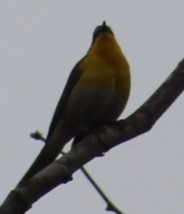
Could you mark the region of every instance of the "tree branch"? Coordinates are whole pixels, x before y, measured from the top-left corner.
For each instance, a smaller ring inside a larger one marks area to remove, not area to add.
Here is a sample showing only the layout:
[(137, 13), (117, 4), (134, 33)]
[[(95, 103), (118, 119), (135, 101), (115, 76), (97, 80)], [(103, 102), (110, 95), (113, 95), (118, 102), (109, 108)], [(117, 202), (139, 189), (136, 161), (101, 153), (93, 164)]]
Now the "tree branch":
[(106, 209), (107, 211), (111, 211), (117, 214), (123, 214), (123, 212), (118, 209), (107, 196), (102, 190), (99, 186), (89, 174), (85, 168), (83, 167), (80, 168), (82, 172), (89, 181), (93, 186), (95, 189), (103, 199), (106, 203), (107, 205)]
[(25, 213), (31, 207), (34, 202), (57, 186), (63, 183), (66, 183), (72, 179), (71, 177), (73, 173), (82, 167), (86, 163), (108, 151), (108, 150), (137, 136), (150, 130), (155, 123), (181, 93), (184, 89), (184, 58), (178, 66), (162, 85), (158, 89), (144, 104), (125, 120), (121, 120), (112, 124), (105, 125), (102, 127), (98, 128), (93, 132), (87, 136), (67, 153), (33, 177), (27, 185), (23, 187), (17, 187), (9, 194), (0, 208), (0, 214), (12, 214), (14, 213), (19, 214)]
[[(83, 167), (80, 168), (80, 169), (84, 175), (94, 188), (106, 203), (107, 205), (106, 209), (107, 211), (111, 211), (117, 214), (122, 214), (124, 213), (120, 211), (107, 196), (104, 192), (99, 186), (97, 183), (92, 177), (87, 170)], [(39, 131), (36, 131), (30, 134), (30, 135), (33, 139), (38, 140), (39, 140), (45, 143), (46, 141), (46, 140), (43, 136)], [(62, 150), (61, 153), (63, 155), (65, 154)]]

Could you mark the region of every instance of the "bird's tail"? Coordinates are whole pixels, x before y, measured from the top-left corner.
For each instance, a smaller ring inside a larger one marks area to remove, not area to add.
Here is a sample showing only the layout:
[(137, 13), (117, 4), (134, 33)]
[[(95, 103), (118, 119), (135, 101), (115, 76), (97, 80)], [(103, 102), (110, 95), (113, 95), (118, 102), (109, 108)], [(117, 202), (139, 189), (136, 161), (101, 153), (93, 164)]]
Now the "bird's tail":
[(17, 186), (21, 186), (27, 183), (29, 179), (33, 177), (36, 174), (47, 166), (53, 161), (54, 161), (57, 156), (60, 152), (62, 148), (62, 144), (58, 144), (53, 146), (52, 144), (48, 143), (47, 145), (47, 142), (39, 154), (36, 159), (26, 173), (23, 177), (19, 182)]

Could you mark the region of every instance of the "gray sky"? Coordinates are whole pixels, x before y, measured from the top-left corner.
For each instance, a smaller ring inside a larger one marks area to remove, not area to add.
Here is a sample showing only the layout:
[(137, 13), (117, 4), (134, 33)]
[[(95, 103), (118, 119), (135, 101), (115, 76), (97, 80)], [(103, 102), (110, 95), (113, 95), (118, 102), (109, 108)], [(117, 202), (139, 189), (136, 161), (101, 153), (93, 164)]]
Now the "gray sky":
[[(31, 1), (19, 0), (15, 1), (3, 0), (0, 3), (0, 94), (0, 133), (1, 137), (0, 150), (1, 185), (0, 198), (1, 202), (8, 193), (17, 183), (26, 170), (30, 165), (42, 147), (41, 143), (31, 140), (28, 133), (38, 129), (46, 135), (49, 124), (67, 78), (75, 63), (85, 54), (91, 43), (92, 33), (96, 25), (100, 25), (104, 19), (112, 28), (131, 66), (132, 80), (132, 86), (130, 99), (125, 111), (121, 117), (125, 117), (131, 113), (143, 103), (167, 77), (183, 57), (184, 31), (183, 25), (184, 15), (184, 0), (161, 0), (149, 1), (143, 0), (135, 1), (109, 0), (77, 1), (59, 0)], [(184, 177), (183, 166), (184, 162), (183, 153), (184, 149), (183, 138), (183, 94), (176, 101), (155, 125), (149, 133), (143, 135), (113, 149), (104, 158), (97, 158), (86, 166), (99, 183), (117, 205), (127, 214), (163, 214), (184, 213)], [(74, 176), (74, 180), (66, 185), (60, 186), (39, 201), (28, 214), (43, 213), (47, 214), (54, 213), (105, 213), (105, 205), (79, 171)]]

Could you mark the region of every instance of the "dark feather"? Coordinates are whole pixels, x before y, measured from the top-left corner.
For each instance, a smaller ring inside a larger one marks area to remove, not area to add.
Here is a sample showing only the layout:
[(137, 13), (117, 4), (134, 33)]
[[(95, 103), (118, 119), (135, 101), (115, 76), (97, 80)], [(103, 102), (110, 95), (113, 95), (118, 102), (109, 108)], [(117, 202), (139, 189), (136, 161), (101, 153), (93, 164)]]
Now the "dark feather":
[(68, 80), (66, 84), (61, 97), (58, 103), (52, 119), (49, 129), (48, 134), (46, 139), (46, 143), (48, 141), (52, 134), (54, 130), (59, 118), (61, 118), (62, 113), (63, 115), (64, 109), (65, 107), (69, 97), (74, 87), (80, 78), (82, 72), (79, 67), (80, 63), (84, 58), (82, 58), (74, 67), (72, 71), (69, 76)]

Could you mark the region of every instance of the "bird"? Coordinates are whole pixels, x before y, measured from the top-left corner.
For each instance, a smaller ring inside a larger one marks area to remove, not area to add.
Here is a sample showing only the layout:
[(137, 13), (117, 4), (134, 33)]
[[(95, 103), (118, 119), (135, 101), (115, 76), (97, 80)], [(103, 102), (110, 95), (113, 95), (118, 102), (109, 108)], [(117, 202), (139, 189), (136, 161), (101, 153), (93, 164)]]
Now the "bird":
[(112, 29), (103, 20), (103, 23), (95, 28), (93, 33), (91, 45), (86, 54), (74, 67), (69, 76), (61, 97), (58, 103), (49, 128), (45, 143), (41, 151), (31, 166), (21, 180), (17, 186), (21, 186), (27, 183), (33, 176), (53, 162), (67, 143), (73, 138), (80, 136), (81, 133), (86, 133), (95, 128), (96, 126), (115, 121), (122, 113), (127, 103), (129, 97), (131, 84), (130, 66), (116, 39)]

